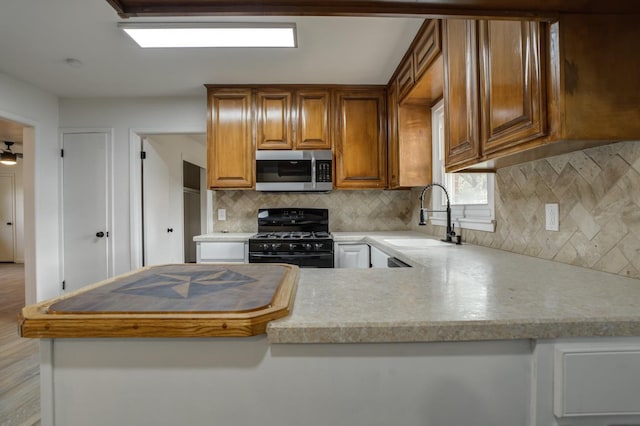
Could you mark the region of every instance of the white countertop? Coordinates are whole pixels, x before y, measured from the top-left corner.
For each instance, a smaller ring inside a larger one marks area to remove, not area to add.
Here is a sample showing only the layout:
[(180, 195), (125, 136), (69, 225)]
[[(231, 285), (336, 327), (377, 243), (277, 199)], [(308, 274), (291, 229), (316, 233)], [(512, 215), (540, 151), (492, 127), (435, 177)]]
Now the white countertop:
[(333, 233), (336, 242), (367, 242), (414, 266), (410, 268), (380, 269), (302, 269), (293, 312), (289, 317), (271, 322), (266, 330), (271, 343), (411, 342), (520, 339), (537, 339), (582, 336), (640, 336), (640, 280), (615, 275), (478, 246), (446, 244), (423, 248), (393, 245), (393, 238), (429, 240), (424, 234), (409, 232), (341, 233)]
[(193, 240), (197, 242), (238, 242), (247, 241), (256, 232), (248, 233), (235, 233), (217, 232), (195, 236)]

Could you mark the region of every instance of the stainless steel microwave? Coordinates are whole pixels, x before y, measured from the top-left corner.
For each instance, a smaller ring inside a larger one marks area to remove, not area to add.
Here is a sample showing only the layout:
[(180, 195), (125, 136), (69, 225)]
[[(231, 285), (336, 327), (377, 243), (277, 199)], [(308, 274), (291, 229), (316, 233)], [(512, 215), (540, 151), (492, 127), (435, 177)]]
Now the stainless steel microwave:
[(328, 150), (304, 150), (274, 151), (256, 151), (256, 191), (288, 191), (295, 192), (328, 191), (332, 190), (332, 152)]

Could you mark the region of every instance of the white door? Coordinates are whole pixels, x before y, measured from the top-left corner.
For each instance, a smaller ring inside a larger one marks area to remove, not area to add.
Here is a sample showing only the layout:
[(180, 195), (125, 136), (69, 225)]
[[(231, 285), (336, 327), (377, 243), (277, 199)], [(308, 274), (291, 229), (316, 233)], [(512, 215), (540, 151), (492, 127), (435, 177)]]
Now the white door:
[(110, 230), (108, 224), (109, 197), (108, 186), (109, 179), (108, 146), (108, 133), (90, 133), (74, 134), (68, 133), (63, 135), (63, 265), (65, 290), (70, 291), (109, 278), (109, 248)]
[(0, 176), (0, 262), (14, 262), (14, 229), (15, 225), (14, 216), (14, 185), (13, 176), (8, 175)]
[(170, 144), (157, 142), (150, 138), (143, 138), (143, 150), (146, 156), (142, 163), (143, 189), (143, 198), (144, 266), (172, 263), (184, 263), (183, 232), (183, 201), (182, 160), (180, 151)]

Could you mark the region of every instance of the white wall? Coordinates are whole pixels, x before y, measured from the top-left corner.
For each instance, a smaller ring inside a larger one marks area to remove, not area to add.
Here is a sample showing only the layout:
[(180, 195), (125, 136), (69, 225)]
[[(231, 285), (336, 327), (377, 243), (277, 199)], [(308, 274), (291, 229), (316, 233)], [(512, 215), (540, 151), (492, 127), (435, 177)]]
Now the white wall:
[(35, 87), (0, 72), (0, 116), (33, 127), (34, 131), (25, 131), (24, 144), (24, 217), (25, 221), (24, 238), (25, 279), (26, 283), (26, 302), (30, 303), (56, 296), (59, 291), (59, 252), (58, 241), (59, 231), (58, 204), (58, 98)]
[(177, 133), (206, 133), (206, 95), (204, 87), (202, 97), (136, 98), (60, 99), (60, 128), (114, 128), (114, 225), (113, 234), (115, 249), (114, 265), (116, 274), (127, 272), (137, 265), (132, 264), (130, 190), (130, 146), (132, 134)]

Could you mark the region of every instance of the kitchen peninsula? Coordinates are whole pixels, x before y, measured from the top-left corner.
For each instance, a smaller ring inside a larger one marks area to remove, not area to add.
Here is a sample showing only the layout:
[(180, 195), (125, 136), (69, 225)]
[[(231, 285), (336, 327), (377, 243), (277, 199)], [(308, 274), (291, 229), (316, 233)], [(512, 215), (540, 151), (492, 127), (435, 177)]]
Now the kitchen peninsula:
[(600, 425), (638, 421), (640, 372), (637, 367), (640, 348), (640, 281), (476, 246), (444, 244), (415, 233), (334, 233), (335, 242), (354, 241), (372, 245), (414, 266), (400, 269), (302, 269), (292, 315), (267, 324), (267, 335), (237, 338), (59, 338), (42, 340), (43, 416), (44, 425), (180, 424), (345, 425)]

